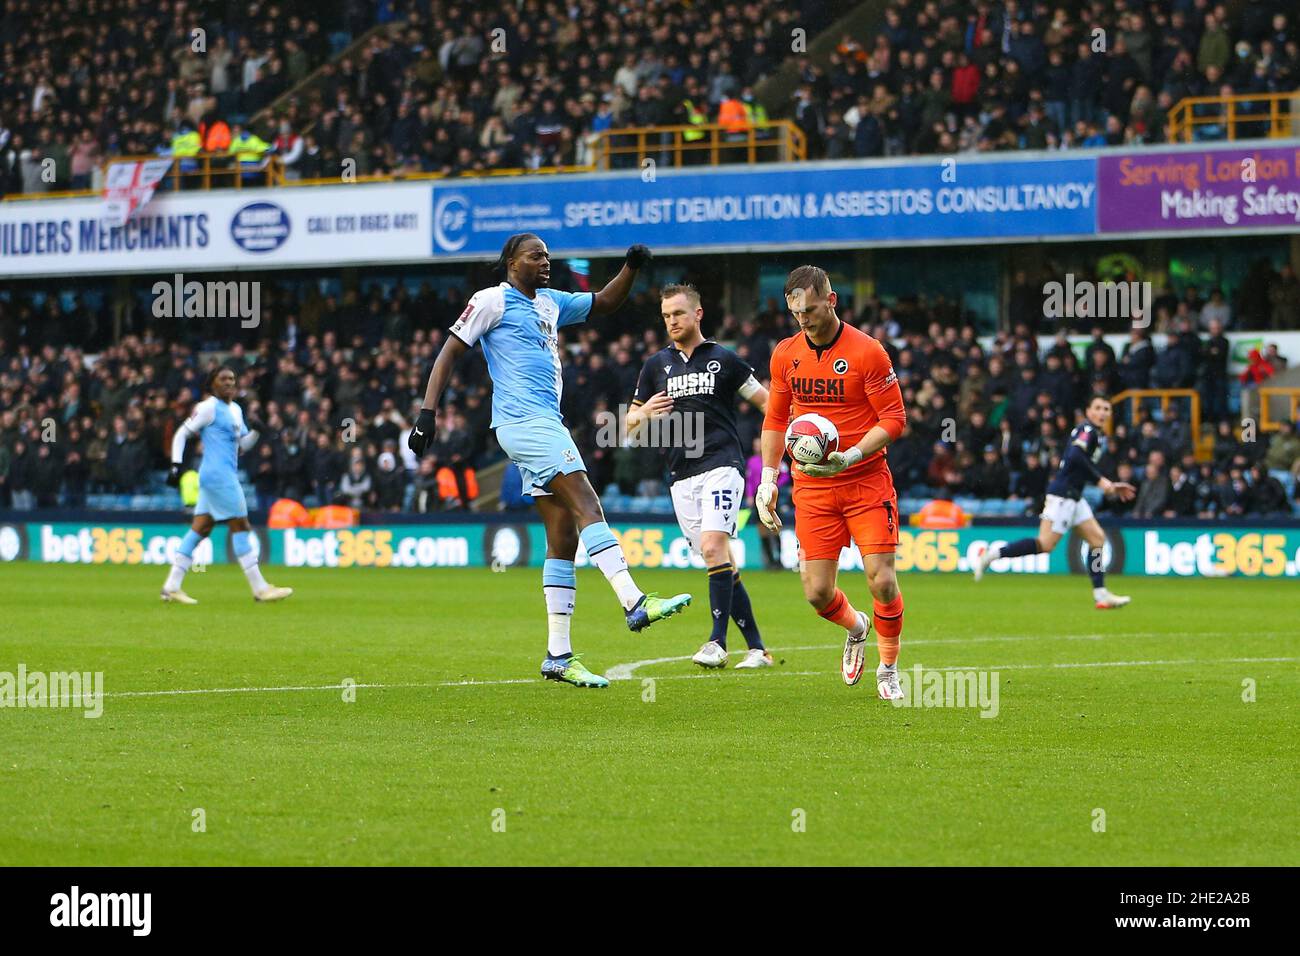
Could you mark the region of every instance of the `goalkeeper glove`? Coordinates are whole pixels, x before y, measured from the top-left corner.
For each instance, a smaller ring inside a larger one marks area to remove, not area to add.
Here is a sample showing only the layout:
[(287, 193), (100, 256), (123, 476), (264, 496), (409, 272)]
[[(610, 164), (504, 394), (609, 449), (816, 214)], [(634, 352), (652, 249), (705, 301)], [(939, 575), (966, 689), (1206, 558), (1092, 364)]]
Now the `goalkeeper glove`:
[(759, 518), (763, 525), (773, 532), (778, 531), (782, 525), (780, 518), (776, 511), (776, 507), (778, 495), (777, 480), (777, 469), (764, 467), (762, 471), (761, 481), (755, 493), (755, 504)]
[(846, 452), (832, 452), (822, 464), (802, 464), (798, 466), (803, 473), (812, 477), (831, 477), (862, 461), (863, 455), (859, 448), (853, 446)]

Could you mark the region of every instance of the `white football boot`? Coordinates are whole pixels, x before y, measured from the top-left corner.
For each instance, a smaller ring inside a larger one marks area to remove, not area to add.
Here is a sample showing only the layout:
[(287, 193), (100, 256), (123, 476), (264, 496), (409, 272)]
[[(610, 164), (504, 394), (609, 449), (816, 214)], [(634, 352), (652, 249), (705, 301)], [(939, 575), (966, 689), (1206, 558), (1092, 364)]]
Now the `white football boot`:
[(715, 641), (707, 641), (692, 658), (693, 662), (702, 667), (709, 668), (720, 668), (725, 667), (728, 660), (728, 651)]
[(889, 666), (879, 664), (876, 674), (877, 679), (878, 695), (882, 700), (901, 700), (904, 696), (899, 681), (897, 665)]
[(1098, 589), (1094, 588), (1095, 609), (1112, 609), (1122, 607), (1130, 603), (1131, 597), (1112, 594), (1108, 589), (1102, 588)]
[(178, 589), (173, 591), (161, 590), (161, 601), (169, 603), (177, 603), (187, 605), (195, 605), (199, 602), (188, 595), (182, 590)]
[(291, 596), (294, 592), (292, 588), (273, 586), (269, 584), (267, 588), (255, 595), (255, 601), (266, 603), (280, 601), (286, 599)]
[(852, 686), (860, 680), (864, 669), (866, 641), (871, 629), (871, 620), (864, 612), (858, 611), (859, 618), (862, 628), (862, 633), (858, 638), (854, 638), (851, 632), (847, 632), (842, 661), (842, 676), (845, 684)]
[(773, 658), (770, 652), (760, 648), (748, 649), (745, 657), (735, 665), (735, 669), (754, 669), (774, 666)]
[(980, 582), (984, 574), (995, 559), (991, 556), (993, 548), (986, 546), (974, 563), (972, 570), (974, 579), (976, 583)]

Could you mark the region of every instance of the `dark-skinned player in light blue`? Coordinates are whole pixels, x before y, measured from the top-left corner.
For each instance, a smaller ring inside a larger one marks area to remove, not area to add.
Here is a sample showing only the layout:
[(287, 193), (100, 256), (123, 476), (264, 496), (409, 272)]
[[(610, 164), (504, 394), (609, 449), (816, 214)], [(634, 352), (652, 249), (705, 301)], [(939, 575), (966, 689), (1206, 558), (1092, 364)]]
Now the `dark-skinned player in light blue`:
[(544, 241), (529, 232), (509, 237), (496, 264), (507, 280), (477, 292), (456, 322), (432, 369), (422, 409), (407, 441), (416, 456), (422, 456), (436, 433), (436, 407), (459, 357), (476, 344), (481, 344), (493, 384), (492, 422), (499, 444), (521, 472), (524, 492), (533, 497), (546, 529), (547, 555), (543, 569), (543, 588), (548, 612), (548, 650), (540, 671), (545, 678), (584, 687), (607, 687), (607, 679), (589, 670), (571, 650), (570, 627), (576, 596), (575, 557), (580, 540), (591, 562), (601, 570), (622, 604), (628, 629), (637, 632), (684, 609), (693, 600), (688, 593), (666, 598), (641, 592), (631, 576), (623, 550), (608, 525), (577, 448), (563, 422), (559, 406), (563, 380), (557, 330), (617, 310), (631, 292), (638, 270), (653, 257), (643, 245), (630, 246), (621, 271), (599, 292), (574, 294), (550, 289), (550, 254)]

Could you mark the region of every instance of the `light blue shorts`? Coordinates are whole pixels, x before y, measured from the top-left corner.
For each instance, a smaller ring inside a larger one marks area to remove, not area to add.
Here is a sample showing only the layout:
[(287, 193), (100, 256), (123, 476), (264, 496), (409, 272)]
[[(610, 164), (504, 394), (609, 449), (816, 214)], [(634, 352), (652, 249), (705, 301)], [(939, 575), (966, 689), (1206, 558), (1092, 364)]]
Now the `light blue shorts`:
[(195, 510), (196, 515), (208, 514), (217, 522), (238, 518), (247, 517), (248, 511), (244, 494), (241, 486), (237, 484), (221, 484), (210, 487), (204, 484), (200, 478), (199, 492)]
[(551, 494), (545, 487), (557, 474), (569, 474), (587, 469), (568, 431), (560, 421), (547, 418), (534, 418), (501, 426), (495, 430), (498, 443), (521, 472), (523, 493), (534, 496)]

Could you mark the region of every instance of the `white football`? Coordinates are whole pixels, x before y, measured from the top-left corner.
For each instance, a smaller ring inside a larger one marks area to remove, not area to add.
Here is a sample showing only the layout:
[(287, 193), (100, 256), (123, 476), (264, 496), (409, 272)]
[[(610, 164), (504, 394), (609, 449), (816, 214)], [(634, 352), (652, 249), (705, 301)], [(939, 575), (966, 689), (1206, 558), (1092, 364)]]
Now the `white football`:
[(809, 413), (796, 417), (789, 425), (786, 435), (786, 449), (792, 460), (804, 464), (818, 464), (824, 462), (828, 455), (838, 449), (838, 430), (832, 422), (823, 416), (813, 413)]

